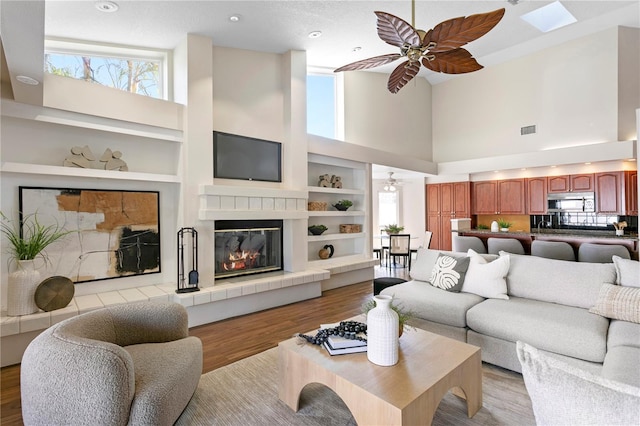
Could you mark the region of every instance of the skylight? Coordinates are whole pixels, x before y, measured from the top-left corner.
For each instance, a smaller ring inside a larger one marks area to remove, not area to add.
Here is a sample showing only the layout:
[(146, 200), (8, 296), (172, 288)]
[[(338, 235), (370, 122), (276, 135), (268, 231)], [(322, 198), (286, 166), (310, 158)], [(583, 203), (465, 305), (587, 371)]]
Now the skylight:
[(558, 1), (532, 11), (521, 16), (521, 18), (542, 32), (548, 32), (571, 24), (577, 22), (576, 18)]

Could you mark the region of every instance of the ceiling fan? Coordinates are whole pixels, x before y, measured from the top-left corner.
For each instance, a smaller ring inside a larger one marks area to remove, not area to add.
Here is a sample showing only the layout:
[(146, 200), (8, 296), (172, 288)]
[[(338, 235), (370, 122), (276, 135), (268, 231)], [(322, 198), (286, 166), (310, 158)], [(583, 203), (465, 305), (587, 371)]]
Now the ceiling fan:
[(412, 0), (412, 25), (402, 19), (389, 13), (376, 11), (378, 36), (387, 43), (400, 48), (400, 53), (382, 55), (354, 62), (338, 68), (334, 72), (361, 70), (377, 67), (394, 61), (404, 56), (408, 60), (399, 65), (390, 76), (387, 87), (391, 93), (396, 93), (418, 74), (421, 64), (432, 71), (450, 74), (458, 74), (476, 71), (483, 68), (466, 49), (460, 47), (484, 35), (497, 25), (504, 15), (505, 9), (499, 9), (491, 12), (450, 19), (440, 23), (427, 32), (415, 28), (415, 0)]
[(394, 178), (393, 177), (394, 172), (387, 172), (389, 176), (385, 182), (383, 189), (386, 191), (394, 192), (398, 189), (396, 188), (399, 184), (398, 180)]

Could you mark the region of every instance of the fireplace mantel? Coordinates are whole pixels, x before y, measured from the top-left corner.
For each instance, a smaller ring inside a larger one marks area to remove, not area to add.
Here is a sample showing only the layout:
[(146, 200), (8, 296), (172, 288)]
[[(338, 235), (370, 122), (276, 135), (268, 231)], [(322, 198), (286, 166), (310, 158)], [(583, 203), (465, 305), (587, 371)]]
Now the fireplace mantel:
[(272, 188), (212, 185), (200, 185), (199, 190), (200, 202), (199, 219), (203, 221), (213, 220), (254, 219), (266, 218), (279, 219), (308, 219), (307, 207), (308, 191)]

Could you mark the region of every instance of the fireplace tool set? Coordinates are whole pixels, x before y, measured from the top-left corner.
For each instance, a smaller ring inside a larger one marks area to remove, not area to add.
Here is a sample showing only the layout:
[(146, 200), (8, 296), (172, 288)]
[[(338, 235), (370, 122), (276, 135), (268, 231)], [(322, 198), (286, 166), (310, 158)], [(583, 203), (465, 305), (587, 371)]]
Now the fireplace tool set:
[[(197, 231), (193, 228), (181, 228), (178, 232), (178, 280), (176, 293), (185, 293), (199, 291), (198, 284), (199, 278), (199, 274), (197, 270), (197, 257), (198, 250)], [(191, 270), (186, 274), (185, 261), (185, 234), (190, 235), (191, 237)]]

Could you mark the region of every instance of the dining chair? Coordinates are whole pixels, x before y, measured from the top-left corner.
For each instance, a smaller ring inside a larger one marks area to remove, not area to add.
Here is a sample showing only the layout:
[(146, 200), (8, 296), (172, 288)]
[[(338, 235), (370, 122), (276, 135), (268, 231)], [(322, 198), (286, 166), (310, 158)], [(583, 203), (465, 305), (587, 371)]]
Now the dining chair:
[(414, 252), (417, 256), (418, 248), (428, 249), (433, 235), (432, 231), (425, 231), (425, 234), (423, 242), (419, 247), (414, 249), (411, 249), (411, 253), (413, 256)]
[(388, 260), (387, 265), (389, 269), (392, 264), (396, 266), (396, 261), (399, 256), (403, 259), (403, 268), (411, 267), (411, 253), (410, 244), (411, 238), (410, 234), (393, 234), (389, 236)]

